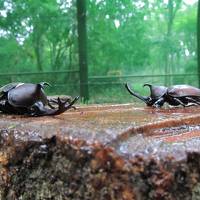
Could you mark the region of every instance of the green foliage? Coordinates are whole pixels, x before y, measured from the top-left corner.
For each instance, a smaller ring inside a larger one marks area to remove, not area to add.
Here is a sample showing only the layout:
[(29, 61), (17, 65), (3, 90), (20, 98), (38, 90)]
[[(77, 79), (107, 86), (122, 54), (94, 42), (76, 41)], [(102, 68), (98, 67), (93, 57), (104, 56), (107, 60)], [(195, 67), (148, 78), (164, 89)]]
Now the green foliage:
[(124, 1), (101, 1), (97, 4), (96, 1), (90, 1), (88, 8), (88, 21), (89, 55), (89, 65), (93, 67), (90, 68), (90, 75), (97, 75), (97, 71), (99, 75), (106, 74), (111, 70), (120, 70), (124, 73), (137, 70), (138, 65), (141, 69), (148, 61), (148, 51), (150, 47), (148, 44), (148, 40), (146, 40), (146, 36), (147, 32), (145, 24), (141, 26), (145, 13), (145, 7), (137, 11), (136, 5), (130, 0)]
[[(75, 47), (76, 43), (73, 33), (74, 33), (74, 24), (72, 23), (74, 19), (74, 7), (68, 8), (65, 12), (61, 9), (62, 3), (59, 4), (56, 0), (47, 0), (43, 1), (35, 0), (15, 0), (11, 1), (5, 1), (10, 2), (12, 9), (7, 11), (7, 16), (3, 18), (1, 22), (2, 26), (2, 30), (7, 31), (7, 39), (10, 40), (10, 38), (15, 38), (22, 47), (27, 56), (23, 58), (26, 64), (27, 59), (31, 59), (32, 63), (33, 63), (31, 67), (36, 68), (41, 71), (44, 70), (52, 70), (66, 69), (72, 65), (72, 63), (67, 62), (69, 55)], [(21, 71), (21, 68), (19, 67), (18, 71)], [(4, 10), (6, 10), (6, 6), (4, 6)]]

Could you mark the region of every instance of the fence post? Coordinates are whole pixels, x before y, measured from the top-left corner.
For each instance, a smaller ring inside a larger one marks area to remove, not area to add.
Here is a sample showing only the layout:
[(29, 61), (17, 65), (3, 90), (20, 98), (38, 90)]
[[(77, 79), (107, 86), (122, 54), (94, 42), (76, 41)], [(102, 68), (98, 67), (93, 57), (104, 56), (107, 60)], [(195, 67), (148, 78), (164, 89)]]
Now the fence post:
[(86, 102), (87, 102), (89, 98), (88, 83), (88, 75), (87, 56), (87, 40), (86, 21), (86, 0), (77, 0), (77, 12), (78, 30), (78, 38), (79, 56), (79, 62), (80, 80), (80, 95), (83, 101)]

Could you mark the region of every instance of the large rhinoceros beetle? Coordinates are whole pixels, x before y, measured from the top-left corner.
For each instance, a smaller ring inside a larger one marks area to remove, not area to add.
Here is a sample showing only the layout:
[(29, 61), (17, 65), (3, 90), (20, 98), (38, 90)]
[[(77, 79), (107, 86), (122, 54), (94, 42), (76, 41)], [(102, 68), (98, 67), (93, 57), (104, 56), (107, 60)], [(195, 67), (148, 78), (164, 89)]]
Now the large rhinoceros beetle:
[(162, 107), (165, 102), (169, 104), (169, 105), (176, 106), (181, 105), (185, 107), (187, 106), (194, 105), (200, 105), (200, 89), (197, 88), (189, 85), (175, 85), (170, 87), (160, 86), (156, 86), (149, 84), (144, 84), (144, 86), (148, 86), (150, 89), (150, 96), (142, 96), (130, 89), (129, 85), (126, 82), (125, 86), (129, 93), (146, 103), (147, 106), (160, 107)]
[(62, 113), (71, 108), (75, 106), (72, 105), (77, 101), (79, 97), (74, 98), (73, 100), (69, 99), (68, 99), (64, 101), (59, 98), (55, 99), (48, 99), (44, 91), (45, 86), (49, 86), (51, 84), (44, 82), (42, 82), (37, 84), (27, 83), (10, 83), (0, 88), (0, 109), (3, 113), (16, 114), (23, 114), (33, 116), (34, 116), (57, 115)]

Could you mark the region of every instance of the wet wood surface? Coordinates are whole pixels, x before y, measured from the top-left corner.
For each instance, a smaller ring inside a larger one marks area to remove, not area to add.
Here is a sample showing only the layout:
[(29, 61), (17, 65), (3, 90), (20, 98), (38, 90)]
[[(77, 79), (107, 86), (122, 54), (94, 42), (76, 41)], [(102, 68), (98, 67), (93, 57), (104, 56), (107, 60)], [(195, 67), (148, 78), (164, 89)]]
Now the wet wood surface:
[(126, 200), (139, 199), (185, 199), (200, 198), (198, 192), (200, 181), (199, 165), (200, 161), (200, 107), (176, 108), (166, 108), (158, 109), (146, 107), (142, 105), (126, 104), (122, 105), (103, 105), (79, 106), (75, 109), (57, 116), (49, 117), (32, 117), (0, 114), (0, 121), (0, 199), (95, 199), (122, 199)]

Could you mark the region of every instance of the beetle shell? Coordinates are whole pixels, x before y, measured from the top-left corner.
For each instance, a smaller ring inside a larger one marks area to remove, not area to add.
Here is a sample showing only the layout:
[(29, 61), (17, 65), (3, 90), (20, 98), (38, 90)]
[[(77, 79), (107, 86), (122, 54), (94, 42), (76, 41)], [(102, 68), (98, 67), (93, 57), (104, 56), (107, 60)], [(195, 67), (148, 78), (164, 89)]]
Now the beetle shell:
[(17, 82), (15, 83), (10, 83), (6, 85), (4, 85), (4, 86), (0, 88), (0, 98), (4, 96), (4, 94), (8, 92), (12, 89), (18, 86), (24, 84), (22, 83)]
[(22, 84), (16, 87), (12, 91), (12, 88), (8, 93), (8, 101), (12, 106), (17, 107), (29, 107), (33, 105), (35, 103), (39, 101), (41, 101), (44, 105), (47, 104), (47, 98), (40, 84), (33, 84), (29, 83), (31, 84)]
[(173, 97), (188, 97), (186, 96), (190, 97), (188, 96), (193, 97), (200, 97), (200, 89), (194, 87), (189, 85), (174, 85), (176, 86), (172, 86), (168, 88), (168, 94)]

